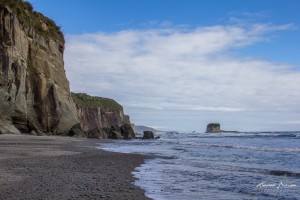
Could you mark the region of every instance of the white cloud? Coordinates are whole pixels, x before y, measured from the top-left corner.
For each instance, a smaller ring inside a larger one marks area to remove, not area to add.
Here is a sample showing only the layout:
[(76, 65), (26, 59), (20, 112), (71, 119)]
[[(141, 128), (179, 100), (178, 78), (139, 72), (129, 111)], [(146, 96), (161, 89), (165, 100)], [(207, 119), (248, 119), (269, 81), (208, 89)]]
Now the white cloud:
[(201, 27), (193, 29), (177, 28), (168, 28), (141, 30), (128, 30), (112, 33), (101, 33), (67, 36), (67, 43), (65, 55), (66, 70), (71, 83), (72, 90), (79, 92), (86, 92), (91, 94), (114, 98), (123, 104), (128, 112), (133, 108), (162, 110), (161, 112), (172, 110), (225, 112), (237, 112), (280, 111), (299, 112), (300, 100), (299, 86), (300, 82), (300, 73), (292, 70), (292, 66), (285, 64), (280, 64), (264, 60), (234, 57), (229, 54), (230, 50), (243, 47), (267, 40), (267, 34), (273, 31), (288, 30), (296, 28), (290, 24), (277, 26), (268, 24), (255, 24), (247, 28), (240, 26), (219, 26)]

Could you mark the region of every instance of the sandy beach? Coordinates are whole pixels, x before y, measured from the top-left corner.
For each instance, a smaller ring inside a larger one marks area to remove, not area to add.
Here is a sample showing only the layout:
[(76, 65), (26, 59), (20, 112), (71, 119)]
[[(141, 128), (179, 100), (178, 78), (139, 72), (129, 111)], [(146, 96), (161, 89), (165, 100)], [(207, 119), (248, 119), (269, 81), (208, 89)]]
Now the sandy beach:
[(144, 191), (132, 184), (134, 180), (131, 173), (136, 167), (142, 164), (147, 157), (141, 155), (113, 153), (96, 149), (95, 146), (101, 140), (71, 138), (67, 137), (49, 136), (2, 135), (0, 135), (0, 199), (7, 199), (11, 200), (18, 199), (99, 199), (150, 199), (144, 196)]

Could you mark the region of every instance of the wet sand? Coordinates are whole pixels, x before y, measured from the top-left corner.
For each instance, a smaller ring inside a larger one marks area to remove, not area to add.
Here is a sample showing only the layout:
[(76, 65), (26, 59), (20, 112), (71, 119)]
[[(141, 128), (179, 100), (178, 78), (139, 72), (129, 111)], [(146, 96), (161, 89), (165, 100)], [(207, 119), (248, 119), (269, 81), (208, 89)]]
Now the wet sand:
[(7, 199), (11, 200), (18, 199), (26, 200), (43, 199), (110, 199), (127, 200), (136, 199), (141, 200), (148, 199), (144, 194), (143, 190), (133, 185), (134, 179), (130, 173), (137, 167), (142, 164), (147, 157), (143, 155), (114, 153), (96, 149), (95, 144), (103, 142), (100, 140), (68, 138), (70, 137), (46, 136), (3, 135), (0, 135), (0, 199)]

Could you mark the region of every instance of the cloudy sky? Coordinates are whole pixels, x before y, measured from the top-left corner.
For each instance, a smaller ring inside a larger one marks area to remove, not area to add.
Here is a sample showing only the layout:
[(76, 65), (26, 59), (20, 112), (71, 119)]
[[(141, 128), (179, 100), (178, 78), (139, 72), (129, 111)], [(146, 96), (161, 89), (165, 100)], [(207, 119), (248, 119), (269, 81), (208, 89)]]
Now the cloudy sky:
[(93, 95), (113, 98), (123, 105), (126, 113), (129, 114), (133, 123), (165, 130), (204, 131), (208, 122), (220, 122), (223, 130), (255, 131), (300, 130), (300, 47), (299, 30), (300, 26), (299, 1), (293, 0), (282, 1), (270, 0), (263, 1), (258, 0), (238, 1), (234, 0), (222, 1), (144, 0), (116, 0), (104, 1), (55, 0), (51, 1), (33, 0), (31, 2), (37, 10), (54, 19), (62, 28), (66, 37), (65, 62), (66, 71), (73, 92), (83, 92)]

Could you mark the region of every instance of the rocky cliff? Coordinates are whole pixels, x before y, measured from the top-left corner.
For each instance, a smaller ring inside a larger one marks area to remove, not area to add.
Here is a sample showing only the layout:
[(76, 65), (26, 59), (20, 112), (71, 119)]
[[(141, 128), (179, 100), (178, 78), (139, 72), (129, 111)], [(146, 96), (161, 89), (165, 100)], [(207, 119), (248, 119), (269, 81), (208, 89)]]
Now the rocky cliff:
[(60, 29), (52, 20), (33, 10), (31, 4), (21, 0), (0, 0), (0, 133), (19, 133), (67, 135), (78, 135), (99, 138), (129, 139), (134, 137), (134, 133), (128, 116), (124, 114), (123, 107), (112, 99), (97, 97), (92, 97), (83, 93), (71, 95), (68, 81), (65, 74), (63, 57), (64, 49), (64, 37)]
[(105, 138), (122, 139), (120, 138), (128, 139), (133, 138), (135, 135), (130, 123), (129, 116), (124, 114), (123, 107), (118, 103), (112, 99), (99, 97), (90, 96), (84, 93), (71, 93), (77, 109), (77, 115), (79, 119), (81, 127), (88, 137), (97, 138)]
[(0, 133), (26, 133), (35, 132), (55, 134), (67, 134), (73, 125), (78, 124), (78, 119), (75, 105), (70, 94), (69, 83), (65, 74), (63, 58), (64, 46), (64, 37), (60, 30), (52, 20), (33, 10), (30, 4), (21, 0), (0, 0)]

